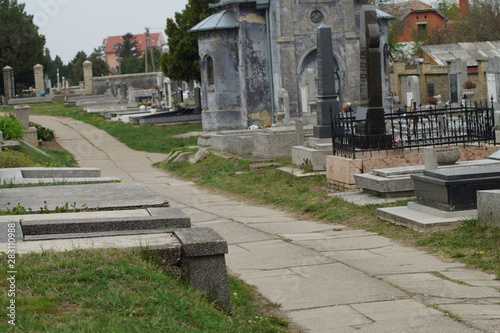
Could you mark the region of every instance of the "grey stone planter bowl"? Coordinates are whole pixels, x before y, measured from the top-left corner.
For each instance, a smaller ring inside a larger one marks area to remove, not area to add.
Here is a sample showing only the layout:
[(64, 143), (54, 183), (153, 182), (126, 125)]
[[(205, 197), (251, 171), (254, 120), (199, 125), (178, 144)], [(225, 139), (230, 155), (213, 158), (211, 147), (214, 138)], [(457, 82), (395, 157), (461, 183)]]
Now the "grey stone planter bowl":
[(437, 160), (438, 165), (450, 165), (456, 163), (460, 157), (461, 153), (458, 147), (443, 147), (441, 148), (435, 148)]

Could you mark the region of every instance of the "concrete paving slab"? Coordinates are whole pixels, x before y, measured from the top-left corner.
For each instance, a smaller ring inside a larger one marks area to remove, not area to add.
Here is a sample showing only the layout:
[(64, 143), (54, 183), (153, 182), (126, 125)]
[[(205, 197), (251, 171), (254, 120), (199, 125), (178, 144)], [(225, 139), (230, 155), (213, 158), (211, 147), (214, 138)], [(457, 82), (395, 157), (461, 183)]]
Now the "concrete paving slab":
[(75, 203), (77, 208), (86, 207), (90, 209), (131, 208), (140, 207), (167, 206), (168, 202), (165, 198), (158, 195), (141, 183), (106, 183), (108, 184), (74, 185), (54, 186), (23, 188), (15, 188), (3, 189), (0, 193), (0, 207), (7, 207), (9, 202), (11, 208), (17, 204), (35, 211), (46, 205), (48, 209), (52, 210), (57, 206), (61, 207), (68, 203), (71, 205)]
[(442, 309), (448, 311), (460, 317), (461, 319), (466, 321), (478, 329), (488, 332), (500, 332), (500, 304), (490, 305), (464, 304), (446, 304), (438, 306)]
[(218, 216), (204, 211), (202, 210), (191, 207), (184, 207), (183, 210), (191, 219), (191, 222), (194, 223), (204, 222), (216, 220), (219, 218)]
[(429, 273), (416, 273), (412, 274), (384, 275), (383, 280), (398, 286), (409, 292), (417, 294), (425, 295), (425, 297), (440, 297), (454, 299), (464, 299), (497, 298), (500, 296), (500, 291), (494, 289), (489, 287), (478, 287), (462, 285), (446, 280)]
[(319, 223), (308, 221), (290, 221), (288, 222), (260, 223), (252, 223), (252, 228), (271, 234), (279, 234), (281, 235), (291, 233), (289, 234), (307, 233), (324, 231), (343, 226), (338, 226)]
[(363, 237), (357, 237), (355, 243), (352, 238), (343, 238), (329, 237), (324, 239), (314, 240), (295, 241), (294, 243), (298, 245), (303, 246), (312, 250), (320, 252), (345, 251), (360, 249), (364, 249), (377, 248), (390, 245), (393, 243), (390, 240), (384, 237), (380, 236), (367, 236)]
[(274, 215), (266, 216), (236, 216), (232, 218), (233, 220), (246, 224), (258, 224), (262, 223), (267, 224), (271, 224), (283, 222), (292, 222), (297, 220), (296, 218), (290, 217), (280, 214), (275, 213)]
[(324, 253), (326, 256), (360, 270), (368, 274), (382, 277), (387, 274), (398, 274), (436, 271), (465, 266), (464, 264), (452, 262), (444, 262), (431, 255), (422, 253), (418, 251), (412, 252), (407, 251), (403, 252), (398, 252), (401, 247), (395, 246), (389, 246), (382, 249), (386, 249), (385, 253), (377, 252), (381, 249), (350, 251), (337, 251)]
[(238, 244), (244, 244), (250, 242), (255, 242), (260, 241), (271, 240), (276, 239), (276, 236), (256, 230), (234, 222), (227, 220), (221, 220), (213, 222), (207, 222), (203, 223), (203, 227), (210, 227), (218, 233), (225, 239), (230, 241), (227, 241), (229, 245)]
[(225, 258), (232, 270), (238, 272), (249, 270), (265, 270), (285, 268), (300, 266), (306, 266), (330, 263), (334, 262), (334, 260), (321, 255), (314, 251), (297, 246), (281, 240), (268, 240), (266, 241), (248, 243), (230, 246), (229, 255)]
[(350, 306), (344, 305), (339, 306), (325, 307), (311, 309), (291, 311), (289, 313), (290, 318), (295, 322), (302, 326), (307, 327), (313, 332), (323, 332), (327, 333), (336, 332), (353, 332), (356, 330), (352, 326), (367, 324), (372, 323), (372, 320), (361, 314)]
[[(241, 274), (241, 277), (251, 284), (259, 285), (263, 295), (271, 301), (282, 304), (284, 310), (295, 310), (338, 305), (343, 305), (364, 302), (370, 302), (386, 300), (393, 300), (399, 298), (407, 298), (406, 294), (384, 282), (339, 263), (317, 265), (277, 270), (282, 274), (276, 275), (274, 271), (272, 276), (268, 276), (266, 272), (250, 272)], [(318, 288), (319, 284), (323, 287)]]
[(376, 322), (398, 319), (411, 321), (413, 317), (420, 316), (426, 317), (433, 316), (442, 316), (442, 312), (426, 306), (412, 299), (402, 299), (398, 300), (355, 304), (351, 305), (354, 309)]
[(484, 331), (469, 327), (460, 323), (459, 323), (448, 317), (443, 315), (427, 317), (427, 316), (414, 317), (411, 321), (398, 319), (386, 320), (388, 321), (375, 322), (371, 324), (357, 326), (355, 332), (364, 333), (428, 333), (432, 332), (447, 333), (484, 333)]
[(484, 272), (459, 268), (454, 269), (450, 269), (445, 271), (439, 271), (440, 274), (442, 274), (451, 279), (461, 281), (474, 286), (484, 286), (493, 287), (500, 290), (500, 279), (494, 274), (489, 274)]

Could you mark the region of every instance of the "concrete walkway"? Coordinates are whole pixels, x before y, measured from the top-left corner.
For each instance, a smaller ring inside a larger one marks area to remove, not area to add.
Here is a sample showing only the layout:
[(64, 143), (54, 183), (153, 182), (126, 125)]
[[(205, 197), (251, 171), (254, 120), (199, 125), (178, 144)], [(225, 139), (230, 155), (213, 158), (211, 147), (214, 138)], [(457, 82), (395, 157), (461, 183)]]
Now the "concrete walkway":
[[(226, 258), (229, 269), (245, 281), (258, 287), (263, 296), (275, 303), (279, 303), (292, 321), (312, 332), (426, 332), (500, 332), (500, 281), (493, 275), (467, 269), (460, 263), (442, 260), (413, 248), (402, 246), (388, 239), (363, 230), (354, 230), (339, 226), (299, 220), (280, 211), (265, 207), (252, 206), (199, 188), (192, 182), (180, 180), (150, 164), (164, 160), (165, 155), (133, 151), (104, 132), (74, 119), (32, 116), (32, 120), (55, 131), (57, 141), (75, 156), (81, 166), (102, 168), (102, 176), (118, 177), (127, 182), (141, 182), (168, 199), (173, 207), (179, 207), (191, 218), (193, 226), (210, 226), (222, 235), (229, 243), (229, 253)], [(447, 311), (463, 320), (458, 322), (442, 311)]]

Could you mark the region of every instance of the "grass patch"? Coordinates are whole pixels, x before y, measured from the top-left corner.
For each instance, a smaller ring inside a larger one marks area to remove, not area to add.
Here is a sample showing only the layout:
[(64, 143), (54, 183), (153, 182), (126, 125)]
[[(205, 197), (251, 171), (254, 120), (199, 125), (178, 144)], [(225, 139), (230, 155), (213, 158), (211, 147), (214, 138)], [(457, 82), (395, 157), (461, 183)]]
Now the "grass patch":
[[(345, 201), (341, 198), (327, 196), (328, 186), (325, 176), (318, 176), (306, 178), (298, 178), (270, 167), (254, 170), (250, 168), (251, 161), (232, 158), (227, 160), (212, 154), (204, 160), (194, 165), (187, 163), (164, 164), (162, 167), (182, 177), (195, 181), (199, 185), (236, 194), (240, 199), (258, 204), (266, 204), (295, 213), (306, 219), (313, 219), (334, 224), (343, 224), (350, 227), (371, 231), (399, 241), (407, 245), (418, 246), (428, 251), (447, 256), (481, 269), (494, 272), (500, 277), (500, 228), (480, 226), (473, 220), (464, 221), (461, 227), (455, 230), (429, 233), (422, 233), (376, 219), (376, 208), (406, 205), (409, 200), (401, 200), (391, 204), (359, 206)], [(291, 165), (291, 159), (274, 160), (282, 165)]]
[(50, 156), (48, 157), (36, 151), (21, 144), (18, 150), (5, 149), (0, 155), (0, 168), (34, 167), (74, 167), (78, 165), (71, 153), (66, 151), (62, 151), (39, 148)]
[[(188, 124), (164, 126), (148, 125), (136, 126), (119, 122), (106, 121), (101, 117), (99, 113), (86, 113), (80, 108), (72, 106), (65, 106), (63, 102), (57, 103), (46, 103), (34, 104), (30, 106), (30, 113), (34, 115), (44, 115), (68, 117), (82, 121), (105, 131), (131, 148), (135, 150), (141, 151), (163, 153), (168, 153), (180, 147), (185, 147), (197, 144), (197, 137), (183, 138), (173, 138), (173, 136), (193, 131), (202, 131), (202, 124)], [(3, 109), (4, 112), (13, 112), (13, 107)]]
[[(16, 328), (9, 325), (6, 319), (0, 321), (0, 332), (125, 332), (285, 332), (286, 322), (272, 316), (265, 316), (259, 313), (259, 305), (253, 302), (255, 295), (255, 289), (236, 278), (230, 277), (230, 289), (232, 294), (233, 308), (232, 316), (214, 307), (201, 292), (192, 289), (175, 274), (166, 271), (137, 252), (122, 250), (76, 250), (56, 253), (50, 251), (39, 254), (31, 254), (19, 256), (16, 261), (17, 270), (16, 281)], [(3, 269), (0, 273), (0, 289), (8, 290), (7, 272)], [(0, 317), (6, 318), (8, 301), (7, 297), (1, 297)], [(7, 267), (7, 256), (2, 253), (0, 262), (3, 267)]]

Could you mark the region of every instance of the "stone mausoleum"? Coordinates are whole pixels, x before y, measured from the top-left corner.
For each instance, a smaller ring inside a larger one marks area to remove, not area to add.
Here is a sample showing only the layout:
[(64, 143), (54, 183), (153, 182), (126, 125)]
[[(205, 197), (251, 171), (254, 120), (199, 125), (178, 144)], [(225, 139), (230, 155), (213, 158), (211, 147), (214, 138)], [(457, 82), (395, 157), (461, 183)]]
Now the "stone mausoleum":
[[(202, 77), (203, 109), (203, 130), (241, 129), (251, 125), (263, 126), (268, 123), (275, 123), (275, 117), (280, 101), (280, 92), (287, 91), (289, 103), (287, 108), (290, 117), (298, 117), (313, 112), (317, 83), (316, 30), (322, 23), (331, 27), (335, 68), (330, 69), (337, 72), (341, 103), (351, 102), (354, 106), (361, 104), (360, 63), (360, 22), (359, 15), (361, 6), (366, 4), (366, 0), (221, 0), (218, 4), (210, 5), (219, 11), (192, 28), (190, 32), (197, 33)], [(384, 107), (393, 103), (389, 96), (390, 81), (387, 60), (387, 25), (392, 16), (377, 10), (377, 16), (381, 30), (382, 68), (381, 78), (384, 96)]]

